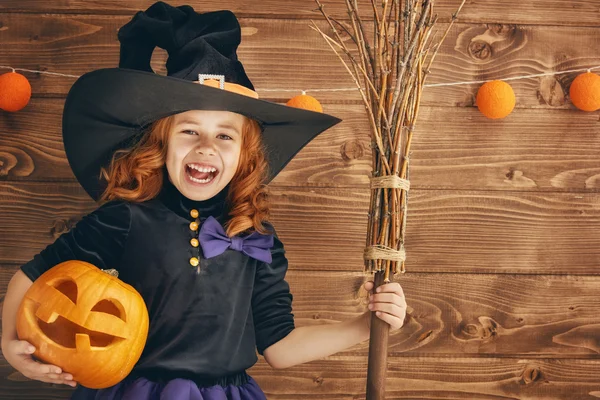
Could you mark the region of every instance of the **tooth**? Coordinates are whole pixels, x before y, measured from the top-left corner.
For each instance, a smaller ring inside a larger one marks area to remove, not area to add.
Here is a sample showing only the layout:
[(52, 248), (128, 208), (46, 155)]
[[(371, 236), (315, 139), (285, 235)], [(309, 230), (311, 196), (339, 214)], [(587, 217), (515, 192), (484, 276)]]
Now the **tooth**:
[(87, 352), (91, 351), (91, 348), (90, 339), (89, 335), (80, 333), (76, 333), (75, 336), (75, 345), (76, 349), (80, 352)]
[(216, 168), (212, 167), (201, 167), (197, 165), (190, 164), (189, 167), (198, 171), (206, 173), (209, 172), (216, 172)]

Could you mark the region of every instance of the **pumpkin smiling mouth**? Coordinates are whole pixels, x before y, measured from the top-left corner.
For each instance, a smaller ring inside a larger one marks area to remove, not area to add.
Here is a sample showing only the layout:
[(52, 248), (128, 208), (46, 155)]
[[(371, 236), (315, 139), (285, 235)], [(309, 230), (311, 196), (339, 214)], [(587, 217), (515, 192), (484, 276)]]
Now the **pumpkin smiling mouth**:
[[(115, 335), (88, 329), (64, 317), (56, 312), (54, 312), (38, 303), (35, 306), (35, 313), (38, 324), (42, 332), (55, 343), (67, 348), (82, 350), (89, 350), (92, 348), (103, 348), (126, 339)], [(104, 313), (112, 315), (120, 319), (124, 320), (123, 313), (114, 303), (107, 299), (103, 299), (96, 304), (90, 311)], [(77, 298), (77, 286), (74, 281), (66, 280), (57, 285), (55, 289), (62, 293), (71, 302), (75, 305)]]
[(53, 322), (46, 322), (38, 317), (38, 323), (41, 330), (47, 337), (56, 343), (67, 348), (78, 349), (88, 349), (92, 347), (103, 348), (126, 339), (101, 332), (90, 330), (75, 323), (59, 315), (54, 314), (53, 317), (56, 317)]
[[(88, 350), (93, 347), (102, 348), (126, 339), (124, 338), (95, 330), (88, 329), (64, 317), (58, 313), (54, 312), (38, 303), (35, 306), (35, 315), (39, 326), (42, 332), (52, 341), (66, 348), (84, 350)], [(95, 312), (99, 312), (113, 315), (119, 319), (123, 319), (121, 310), (114, 303), (107, 299), (103, 299), (96, 304), (90, 311)], [(55, 289), (62, 293), (71, 302), (75, 305), (77, 298), (77, 284), (71, 280), (66, 280), (57, 285)]]

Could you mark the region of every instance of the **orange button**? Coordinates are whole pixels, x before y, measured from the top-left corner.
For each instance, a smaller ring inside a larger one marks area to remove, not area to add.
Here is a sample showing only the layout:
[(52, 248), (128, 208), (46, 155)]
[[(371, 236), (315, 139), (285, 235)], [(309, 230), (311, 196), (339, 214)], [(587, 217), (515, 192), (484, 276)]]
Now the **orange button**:
[(198, 266), (199, 262), (198, 258), (194, 257), (192, 257), (189, 262), (190, 262), (191, 265), (195, 267)]
[(190, 242), (193, 247), (197, 247), (199, 246), (199, 242), (198, 239), (194, 238), (193, 237), (190, 241)]
[(194, 209), (193, 208), (190, 212), (191, 217), (196, 218), (198, 218), (199, 214), (198, 210)]
[(191, 230), (195, 231), (197, 230), (199, 225), (198, 224), (198, 223), (194, 221), (195, 222), (191, 222), (189, 226)]

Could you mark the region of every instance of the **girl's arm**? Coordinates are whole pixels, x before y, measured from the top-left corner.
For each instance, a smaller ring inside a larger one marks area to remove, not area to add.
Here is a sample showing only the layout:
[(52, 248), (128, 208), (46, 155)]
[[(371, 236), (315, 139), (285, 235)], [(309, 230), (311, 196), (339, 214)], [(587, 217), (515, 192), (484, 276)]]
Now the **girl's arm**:
[(18, 340), (16, 328), (16, 317), (19, 306), (25, 294), (31, 285), (34, 283), (19, 269), (12, 277), (9, 283), (4, 301), (2, 312), (2, 349), (10, 340)]
[[(367, 311), (359, 317), (339, 323), (313, 326), (307, 326), (296, 328), (281, 340), (268, 347), (264, 352), (265, 359), (272, 367), (278, 369), (285, 368), (322, 358), (346, 349), (369, 338), (371, 312)], [(370, 310), (377, 312), (377, 317), (390, 324), (390, 331), (401, 328), (404, 322), (407, 306), (402, 288), (397, 282), (380, 285), (376, 294), (370, 296)], [(369, 281), (364, 284), (366, 290), (370, 291), (373, 287), (373, 282)]]
[(281, 369), (323, 358), (346, 349), (369, 338), (369, 327), (366, 318), (370, 316), (368, 312), (359, 317), (339, 323), (311, 326), (305, 326), (296, 328), (284, 338), (271, 346), (264, 351), (265, 360), (274, 368)]
[(2, 331), (1, 346), (3, 354), (8, 363), (28, 378), (50, 383), (67, 384), (74, 387), (76, 384), (72, 379), (72, 375), (67, 373), (63, 373), (61, 369), (55, 365), (45, 364), (36, 361), (30, 356), (34, 351), (33, 346), (29, 343), (18, 339), (16, 328), (17, 312), (24, 295), (33, 283), (20, 268), (10, 280), (7, 290), (2, 310)]

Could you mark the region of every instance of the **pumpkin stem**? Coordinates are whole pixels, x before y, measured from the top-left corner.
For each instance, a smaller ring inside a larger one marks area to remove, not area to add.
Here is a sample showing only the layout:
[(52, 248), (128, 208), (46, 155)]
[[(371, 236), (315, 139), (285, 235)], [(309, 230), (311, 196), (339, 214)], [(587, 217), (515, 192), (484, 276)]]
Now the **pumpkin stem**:
[(117, 277), (118, 277), (118, 271), (115, 269), (102, 269), (101, 271), (106, 273), (112, 276)]

